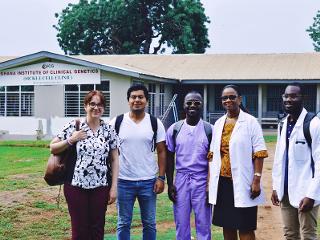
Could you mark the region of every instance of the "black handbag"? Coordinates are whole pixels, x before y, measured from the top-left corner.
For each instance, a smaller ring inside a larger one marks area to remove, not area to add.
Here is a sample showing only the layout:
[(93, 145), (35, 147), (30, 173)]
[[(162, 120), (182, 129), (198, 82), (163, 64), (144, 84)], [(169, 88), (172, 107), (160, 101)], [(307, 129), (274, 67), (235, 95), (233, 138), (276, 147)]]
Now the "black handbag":
[[(61, 153), (56, 155), (52, 153), (48, 159), (48, 161), (46, 171), (44, 176), (44, 180), (46, 181), (48, 185), (52, 186), (64, 184), (64, 182), (71, 182), (77, 157), (76, 144), (75, 144), (71, 146), (70, 146), (65, 150)], [(76, 120), (76, 131), (79, 131), (80, 121), (81, 120)]]

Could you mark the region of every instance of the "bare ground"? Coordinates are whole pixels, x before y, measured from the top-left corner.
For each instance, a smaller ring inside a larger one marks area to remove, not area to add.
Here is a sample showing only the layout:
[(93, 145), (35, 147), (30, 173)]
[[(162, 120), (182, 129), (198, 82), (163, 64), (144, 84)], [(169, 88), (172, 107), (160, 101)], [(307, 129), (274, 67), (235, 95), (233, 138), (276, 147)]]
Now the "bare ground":
[(265, 159), (263, 171), (263, 175), (262, 179), (267, 201), (263, 206), (259, 206), (258, 211), (258, 224), (256, 234), (258, 240), (280, 240), (284, 239), (283, 235), (282, 226), (282, 221), (281, 217), (280, 208), (273, 206), (270, 199), (272, 191), (272, 175), (271, 177), (275, 145), (276, 144), (272, 143), (267, 145), (269, 157)]

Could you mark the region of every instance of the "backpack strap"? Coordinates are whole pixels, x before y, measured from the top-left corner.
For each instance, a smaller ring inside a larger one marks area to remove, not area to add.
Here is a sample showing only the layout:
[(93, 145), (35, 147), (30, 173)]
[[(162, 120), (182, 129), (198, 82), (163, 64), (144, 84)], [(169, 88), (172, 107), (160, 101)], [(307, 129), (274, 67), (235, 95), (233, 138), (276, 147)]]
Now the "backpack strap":
[(279, 136), (281, 136), (282, 129), (284, 124), (284, 121), (282, 120), (280, 120), (278, 124), (279, 126)]
[(205, 133), (207, 137), (209, 145), (207, 146), (210, 148), (212, 137), (212, 128), (210, 123), (205, 121), (203, 121)]
[(120, 126), (123, 120), (124, 116), (124, 114), (120, 114), (122, 115), (118, 115), (116, 118), (115, 125), (115, 130), (117, 134), (119, 134), (120, 128)]
[(157, 133), (158, 127), (157, 118), (150, 114), (150, 119), (153, 132), (153, 136), (152, 147), (152, 152), (154, 152), (156, 147)]
[(174, 148), (176, 147), (176, 140), (177, 136), (181, 129), (183, 124), (184, 124), (184, 120), (181, 120), (177, 122), (174, 125), (173, 129), (173, 133), (172, 137)]
[[(183, 124), (184, 124), (184, 120), (179, 120), (181, 121), (176, 122), (173, 128), (173, 135), (172, 135), (174, 147), (175, 149), (176, 144), (176, 140), (177, 136), (181, 129)], [(210, 147), (211, 142), (212, 138), (212, 129), (211, 124), (205, 121), (203, 121), (204, 129), (206, 135), (208, 140), (208, 146)]]
[(314, 165), (314, 161), (312, 155), (312, 150), (311, 148), (312, 144), (312, 140), (310, 132), (310, 125), (311, 121), (316, 115), (316, 114), (309, 112), (308, 112), (305, 117), (304, 119), (303, 126), (303, 132), (308, 145), (311, 151), (311, 160), (312, 176), (313, 179), (314, 175), (314, 170), (315, 172)]

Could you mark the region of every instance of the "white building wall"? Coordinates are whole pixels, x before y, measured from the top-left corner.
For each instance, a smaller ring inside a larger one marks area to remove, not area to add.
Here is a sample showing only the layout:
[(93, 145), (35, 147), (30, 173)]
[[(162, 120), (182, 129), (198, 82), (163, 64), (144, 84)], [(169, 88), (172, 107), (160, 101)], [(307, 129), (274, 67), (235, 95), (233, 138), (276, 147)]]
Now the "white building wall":
[[(36, 130), (39, 129), (39, 124), (41, 124), (43, 129), (44, 134), (46, 134), (47, 124), (47, 120), (43, 118), (29, 117), (0, 117), (0, 130), (8, 132), (8, 134), (19, 135), (35, 135), (35, 137), (37, 133)], [(40, 123), (38, 122), (41, 121)]]
[(127, 90), (131, 85), (131, 78), (126, 76), (106, 72), (102, 72), (102, 79), (106, 80), (110, 80), (110, 119), (111, 119), (116, 116), (125, 112), (129, 111), (127, 98), (126, 93), (127, 95)]
[[(11, 135), (34, 136), (34, 140), (37, 135), (37, 130), (41, 129), (46, 139), (50, 139), (58, 133), (60, 132), (63, 126), (75, 118), (73, 117), (64, 117), (64, 85), (52, 85), (48, 86), (34, 86), (34, 117), (0, 117), (0, 134), (5, 132)], [(127, 89), (132, 85), (132, 78), (127, 76), (101, 71), (101, 80), (106, 80), (110, 81), (110, 118), (103, 118), (107, 123), (114, 117), (118, 115), (129, 111), (129, 108), (126, 93), (127, 95)], [(165, 84), (165, 105), (168, 105), (172, 97), (172, 84)], [(157, 83), (157, 93), (159, 93), (159, 83)], [(4, 138), (6, 135), (0, 135), (0, 138)], [(156, 104), (159, 105), (159, 100), (157, 99)]]
[(35, 117), (46, 118), (48, 118), (56, 116), (60, 117), (64, 117), (64, 86), (62, 85), (54, 85), (52, 86), (34, 86), (35, 97), (34, 101), (34, 105)]

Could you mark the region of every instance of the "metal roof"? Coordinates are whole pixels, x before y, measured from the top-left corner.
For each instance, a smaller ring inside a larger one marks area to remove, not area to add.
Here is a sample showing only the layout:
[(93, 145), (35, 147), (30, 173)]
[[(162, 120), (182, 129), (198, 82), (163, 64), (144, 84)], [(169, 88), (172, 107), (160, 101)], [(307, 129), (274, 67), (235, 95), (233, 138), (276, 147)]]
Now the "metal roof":
[(0, 70), (18, 65), (29, 63), (44, 58), (51, 58), (75, 64), (99, 68), (103, 70), (143, 79), (148, 79), (158, 81), (169, 81), (176, 82), (177, 80), (183, 83), (215, 83), (228, 81), (248, 83), (257, 82), (283, 82), (295, 80), (301, 80), (305, 82), (320, 82), (320, 53), (299, 53), (277, 54), (188, 54), (166, 55), (89, 55), (67, 56), (45, 52), (40, 52), (18, 58), (8, 57), (0, 57)]
[(209, 81), (238, 80), (240, 81), (253, 80), (261, 81), (266, 80), (320, 80), (320, 53), (294, 53), (292, 54), (199, 54), (177, 55), (112, 55), (76, 56), (79, 58), (106, 65), (116, 66), (135, 71), (143, 72), (161, 77), (178, 79), (183, 82), (185, 81), (202, 82)]

